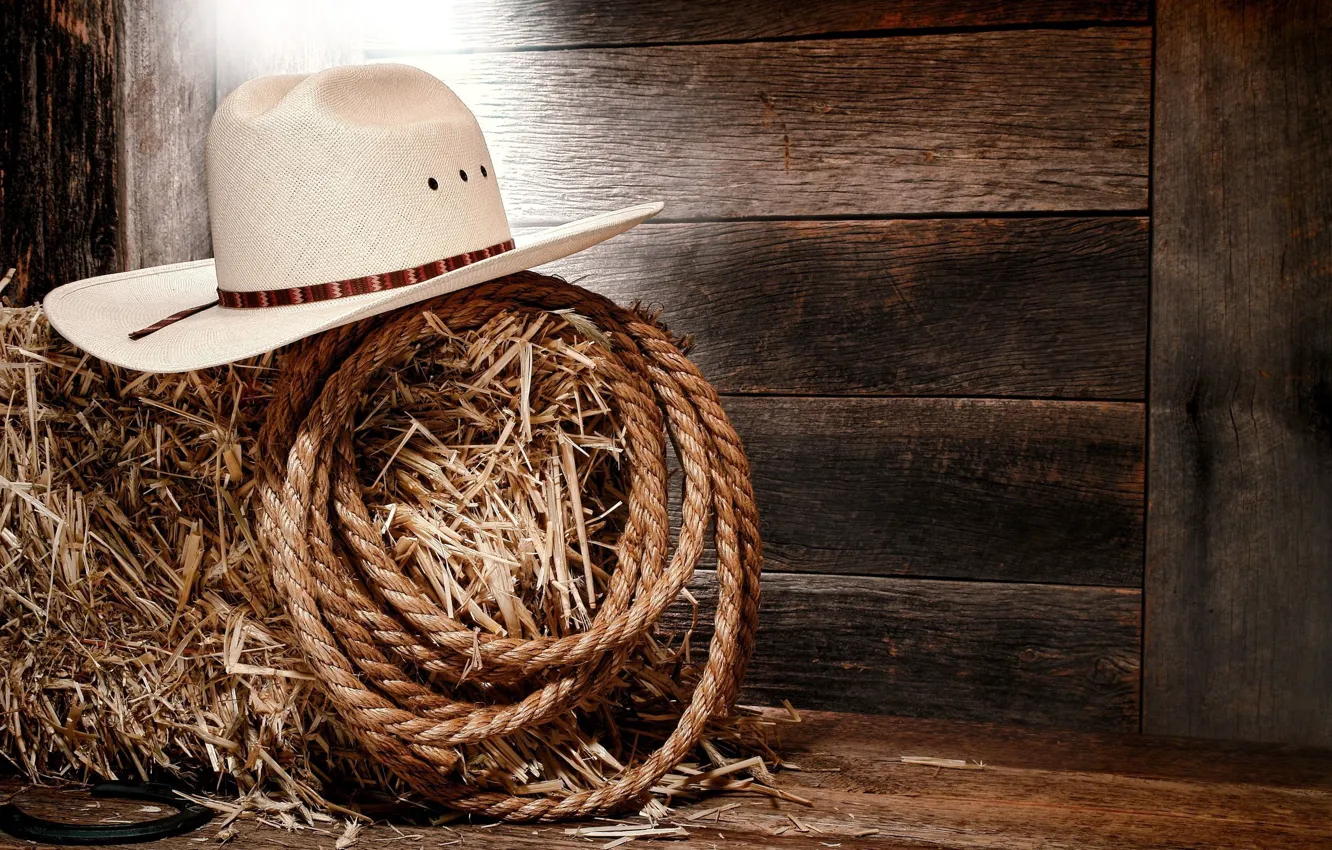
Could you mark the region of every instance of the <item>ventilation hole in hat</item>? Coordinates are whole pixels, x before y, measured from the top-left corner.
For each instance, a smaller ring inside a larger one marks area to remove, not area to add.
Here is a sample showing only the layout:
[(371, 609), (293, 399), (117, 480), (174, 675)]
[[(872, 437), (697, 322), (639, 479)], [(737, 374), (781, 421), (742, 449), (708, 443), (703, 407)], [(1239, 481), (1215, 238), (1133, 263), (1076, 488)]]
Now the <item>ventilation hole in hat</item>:
[(439, 185), (436, 179), (432, 177), (429, 177), (427, 183), (431, 190), (437, 190)]
[(483, 177), (483, 178), (488, 177), (488, 173), (486, 167), (483, 165), (480, 166), (480, 171)]
[(465, 182), (469, 181), (468, 180), (468, 176), (465, 170), (460, 169), (459, 174), (460, 178)]

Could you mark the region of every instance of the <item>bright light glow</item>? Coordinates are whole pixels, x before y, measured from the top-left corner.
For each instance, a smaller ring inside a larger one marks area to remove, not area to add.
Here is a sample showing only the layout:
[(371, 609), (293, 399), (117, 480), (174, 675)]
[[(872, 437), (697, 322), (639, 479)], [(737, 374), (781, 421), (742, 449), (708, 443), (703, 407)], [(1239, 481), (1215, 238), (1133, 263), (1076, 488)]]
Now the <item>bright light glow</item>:
[[(448, 0), (359, 0), (360, 14), (365, 38), (364, 43), (367, 51), (381, 50), (418, 52), (465, 51), (472, 48), (471, 39), (461, 23), (457, 3)], [(469, 6), (469, 17), (485, 16), (486, 2), (472, 2)]]

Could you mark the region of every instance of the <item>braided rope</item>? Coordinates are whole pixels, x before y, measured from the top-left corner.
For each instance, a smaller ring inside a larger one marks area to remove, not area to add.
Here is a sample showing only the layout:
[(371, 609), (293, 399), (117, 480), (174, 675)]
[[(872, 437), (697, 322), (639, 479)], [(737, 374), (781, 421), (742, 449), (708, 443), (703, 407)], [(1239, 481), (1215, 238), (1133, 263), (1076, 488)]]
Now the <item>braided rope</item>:
[[(308, 339), (287, 358), (259, 439), (263, 462), (259, 524), (279, 594), (286, 599), (294, 633), (341, 718), (372, 754), (422, 795), (457, 809), (513, 821), (550, 820), (608, 814), (641, 802), (648, 789), (695, 748), (708, 721), (730, 711), (752, 651), (757, 620), (761, 547), (747, 458), (715, 391), (661, 328), (607, 299), (553, 278), (525, 272), (427, 301), (420, 308), (367, 320)], [(610, 582), (593, 621), (580, 633), (523, 640), (479, 633), (446, 613), (386, 552), (357, 480), (353, 421), (361, 398), (394, 357), (431, 336), (424, 312), (433, 310), (457, 332), (478, 329), (499, 313), (534, 313), (569, 308), (594, 321), (613, 343), (598, 360), (626, 435), (627, 517)], [(458, 746), (532, 727), (579, 706), (586, 708), (614, 685), (627, 660), (692, 578), (711, 525), (717, 557), (718, 603), (709, 657), (677, 726), (659, 749), (603, 786), (558, 797), (513, 796), (466, 785), (457, 777)], [(674, 442), (683, 474), (682, 523), (672, 550), (667, 505), (666, 436)], [(461, 701), (431, 682), (483, 681), (504, 693), (528, 693), (514, 702), (489, 704)]]

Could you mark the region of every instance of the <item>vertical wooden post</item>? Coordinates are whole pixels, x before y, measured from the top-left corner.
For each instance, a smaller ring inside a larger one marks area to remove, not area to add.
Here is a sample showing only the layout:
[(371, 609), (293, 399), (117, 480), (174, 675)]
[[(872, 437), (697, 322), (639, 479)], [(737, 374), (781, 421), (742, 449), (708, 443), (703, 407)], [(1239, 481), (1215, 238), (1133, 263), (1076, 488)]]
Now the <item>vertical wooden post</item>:
[(211, 257), (204, 169), (204, 143), (215, 105), (216, 50), (216, 6), (213, 0), (119, 0), (119, 77), (120, 129), (119, 140), (121, 215), (121, 252), (124, 267), (131, 269)]
[(116, 74), (115, 3), (111, 0), (72, 0), (58, 3), (12, 2), (0, 3), (0, 276), (9, 265), (19, 270), (6, 297), (12, 304), (37, 301), (53, 287), (74, 279), (115, 271), (118, 266), (116, 232)]
[(1332, 4), (1324, 2), (1216, 3), (1199, 0), (1163, 0), (1158, 9), (1154, 155), (1153, 257), (1145, 645), (1144, 727), (1147, 732), (1332, 745)]

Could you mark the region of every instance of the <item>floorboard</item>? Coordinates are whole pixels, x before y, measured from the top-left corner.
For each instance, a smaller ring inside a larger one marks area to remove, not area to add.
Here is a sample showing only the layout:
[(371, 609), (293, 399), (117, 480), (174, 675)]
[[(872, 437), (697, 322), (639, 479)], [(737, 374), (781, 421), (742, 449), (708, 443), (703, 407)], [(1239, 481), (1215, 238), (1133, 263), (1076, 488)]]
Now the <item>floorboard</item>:
[[(662, 845), (672, 848), (1011, 848), (1136, 848), (1325, 847), (1332, 843), (1332, 751), (1265, 745), (1221, 744), (1173, 738), (1049, 732), (981, 724), (808, 713), (797, 723), (780, 723), (783, 755), (790, 767), (778, 773), (780, 786), (811, 801), (809, 806), (738, 794), (710, 798), (675, 810), (663, 826), (679, 825), (686, 833)], [(579, 848), (608, 846), (611, 837), (570, 834), (571, 830), (610, 826), (609, 822), (549, 825), (490, 825), (456, 823), (442, 827), (379, 823), (363, 831), (352, 847)], [(17, 795), (24, 808), (36, 814), (93, 819), (148, 817), (137, 803), (102, 802), (98, 809), (78, 790), (27, 789)], [(252, 822), (244, 824), (227, 847), (333, 847), (341, 826), (285, 834)], [(163, 850), (197, 847), (217, 830), (211, 825), (200, 832), (156, 844)], [(968, 769), (931, 767), (902, 763), (902, 755), (963, 760)], [(0, 835), (0, 848), (32, 847)], [(0, 785), (0, 800), (12, 795), (21, 785)], [(643, 824), (641, 817), (627, 817), (625, 823)]]

